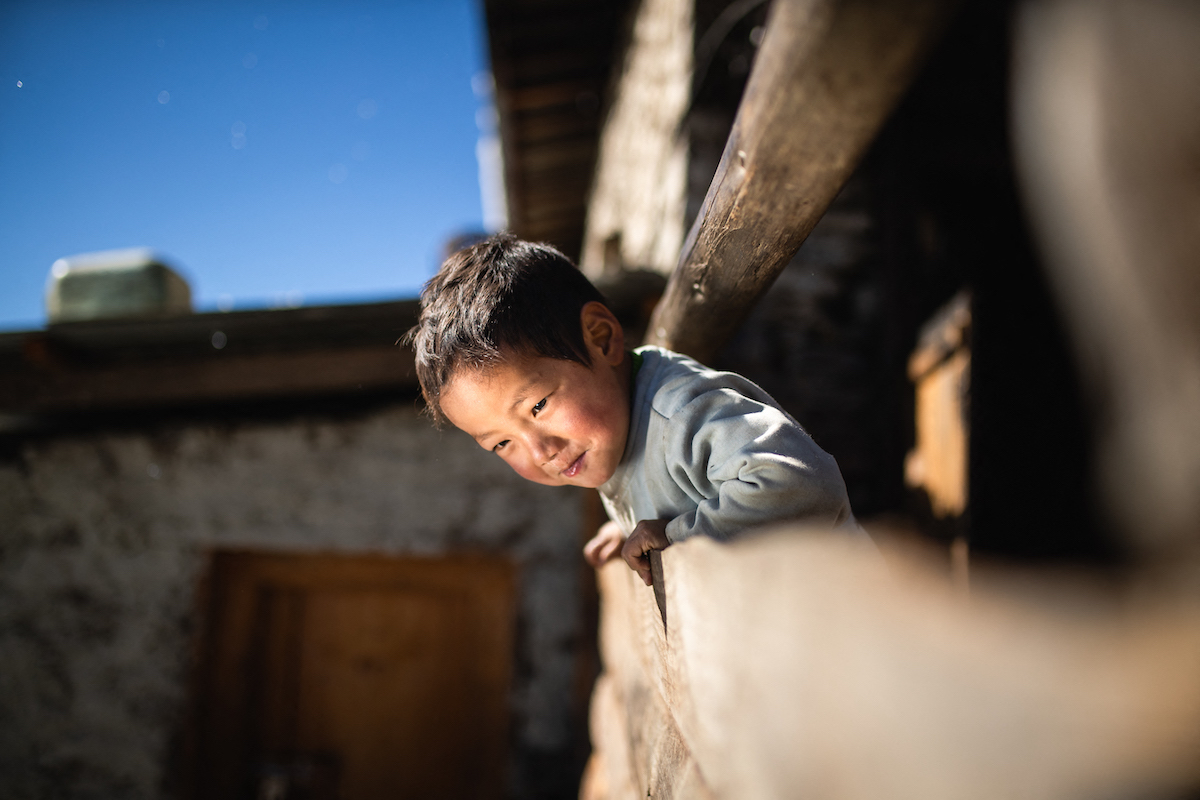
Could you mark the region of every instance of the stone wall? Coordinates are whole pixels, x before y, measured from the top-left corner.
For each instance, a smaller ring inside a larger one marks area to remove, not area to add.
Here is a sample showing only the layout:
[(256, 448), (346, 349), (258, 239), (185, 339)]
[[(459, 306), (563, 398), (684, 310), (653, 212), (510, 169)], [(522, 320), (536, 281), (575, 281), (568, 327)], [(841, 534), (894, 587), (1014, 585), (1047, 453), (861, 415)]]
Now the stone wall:
[(149, 423), (141, 428), (43, 435), (18, 441), (0, 464), (0, 795), (6, 798), (63, 797), (150, 798), (173, 794), (170, 785), (182, 729), (198, 607), (196, 592), (211, 549), (226, 548), (320, 552), (434, 555), (461, 550), (505, 554), (519, 566), (520, 603), (512, 706), (515, 743), (511, 793), (534, 797), (558, 780), (569, 791), (575, 775), (546, 776), (544, 764), (570, 762), (577, 750), (574, 713), (577, 649), (581, 638), (579, 537), (581, 493), (526, 483), (459, 432), (438, 433), (409, 407), (392, 407), (344, 417), (306, 417), (270, 421)]

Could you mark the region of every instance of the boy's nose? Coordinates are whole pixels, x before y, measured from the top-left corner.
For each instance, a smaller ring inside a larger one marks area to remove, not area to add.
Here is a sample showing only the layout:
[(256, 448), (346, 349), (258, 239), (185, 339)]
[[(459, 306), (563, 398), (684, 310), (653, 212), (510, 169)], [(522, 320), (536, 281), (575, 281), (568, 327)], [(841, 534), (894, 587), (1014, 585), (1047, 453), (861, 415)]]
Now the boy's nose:
[(558, 455), (562, 448), (562, 441), (556, 437), (540, 436), (535, 436), (531, 438), (530, 446), (531, 452), (539, 465), (543, 466), (551, 462)]

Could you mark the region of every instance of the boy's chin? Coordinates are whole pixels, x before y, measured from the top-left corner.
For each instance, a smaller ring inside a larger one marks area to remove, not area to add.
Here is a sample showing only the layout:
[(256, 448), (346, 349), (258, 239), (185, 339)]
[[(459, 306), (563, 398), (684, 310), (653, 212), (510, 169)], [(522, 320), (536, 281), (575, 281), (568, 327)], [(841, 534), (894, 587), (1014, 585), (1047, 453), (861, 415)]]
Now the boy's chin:
[(598, 481), (588, 479), (577, 481), (573, 481), (565, 482), (560, 485), (566, 485), (589, 489), (598, 489), (605, 481)]
[(580, 476), (576, 479), (570, 479), (560, 476), (550, 476), (543, 474), (525, 475), (520, 476), (540, 485), (555, 486), (571, 486), (589, 489), (597, 489), (607, 481), (612, 475), (608, 474), (597, 476), (588, 474)]
[(579, 481), (573, 481), (557, 475), (553, 476), (540, 472), (527, 473), (518, 471), (519, 476), (529, 481), (540, 485), (549, 486), (583, 486), (583, 483)]
[(579, 488), (596, 489), (604, 483), (606, 479), (597, 481), (590, 476), (573, 480), (569, 479), (538, 481), (547, 485), (560, 486), (571, 486)]
[(598, 475), (590, 475), (584, 476), (580, 481), (571, 481), (568, 485), (578, 486), (582, 488), (597, 489), (608, 481), (611, 478), (613, 470), (606, 473)]

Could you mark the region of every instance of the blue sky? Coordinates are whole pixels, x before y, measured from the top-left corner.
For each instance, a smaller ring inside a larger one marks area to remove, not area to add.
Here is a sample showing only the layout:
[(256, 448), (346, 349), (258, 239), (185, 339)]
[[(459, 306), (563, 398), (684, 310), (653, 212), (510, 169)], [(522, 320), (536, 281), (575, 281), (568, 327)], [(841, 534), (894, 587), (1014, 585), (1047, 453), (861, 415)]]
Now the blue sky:
[(197, 309), (345, 302), (413, 295), (436, 267), (447, 237), (482, 226), (476, 157), (477, 111), (487, 103), (472, 92), (472, 78), (487, 69), (481, 9), (471, 0), (413, 0), (384, 3), (63, 2), (41, 0), (0, 5), (0, 329), (44, 325), (43, 292), (50, 266), (58, 257), (105, 249), (148, 246), (162, 254), (190, 280)]

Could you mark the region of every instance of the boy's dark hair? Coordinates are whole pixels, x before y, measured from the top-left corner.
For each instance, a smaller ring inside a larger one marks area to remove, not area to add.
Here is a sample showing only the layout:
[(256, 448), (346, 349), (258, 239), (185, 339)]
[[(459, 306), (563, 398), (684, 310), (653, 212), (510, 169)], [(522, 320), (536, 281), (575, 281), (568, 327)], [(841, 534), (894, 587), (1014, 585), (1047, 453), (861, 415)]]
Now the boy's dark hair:
[(586, 302), (606, 300), (568, 258), (552, 246), (524, 241), (504, 232), (465, 248), (448, 257), (435, 276), (426, 283), (420, 295), (421, 312), (418, 323), (404, 338), (414, 349), (417, 376), (430, 414), (439, 426), (445, 419), (440, 406), (440, 394), (456, 368), (482, 369), (512, 354), (542, 356), (592, 365), (583, 337), (580, 313)]

